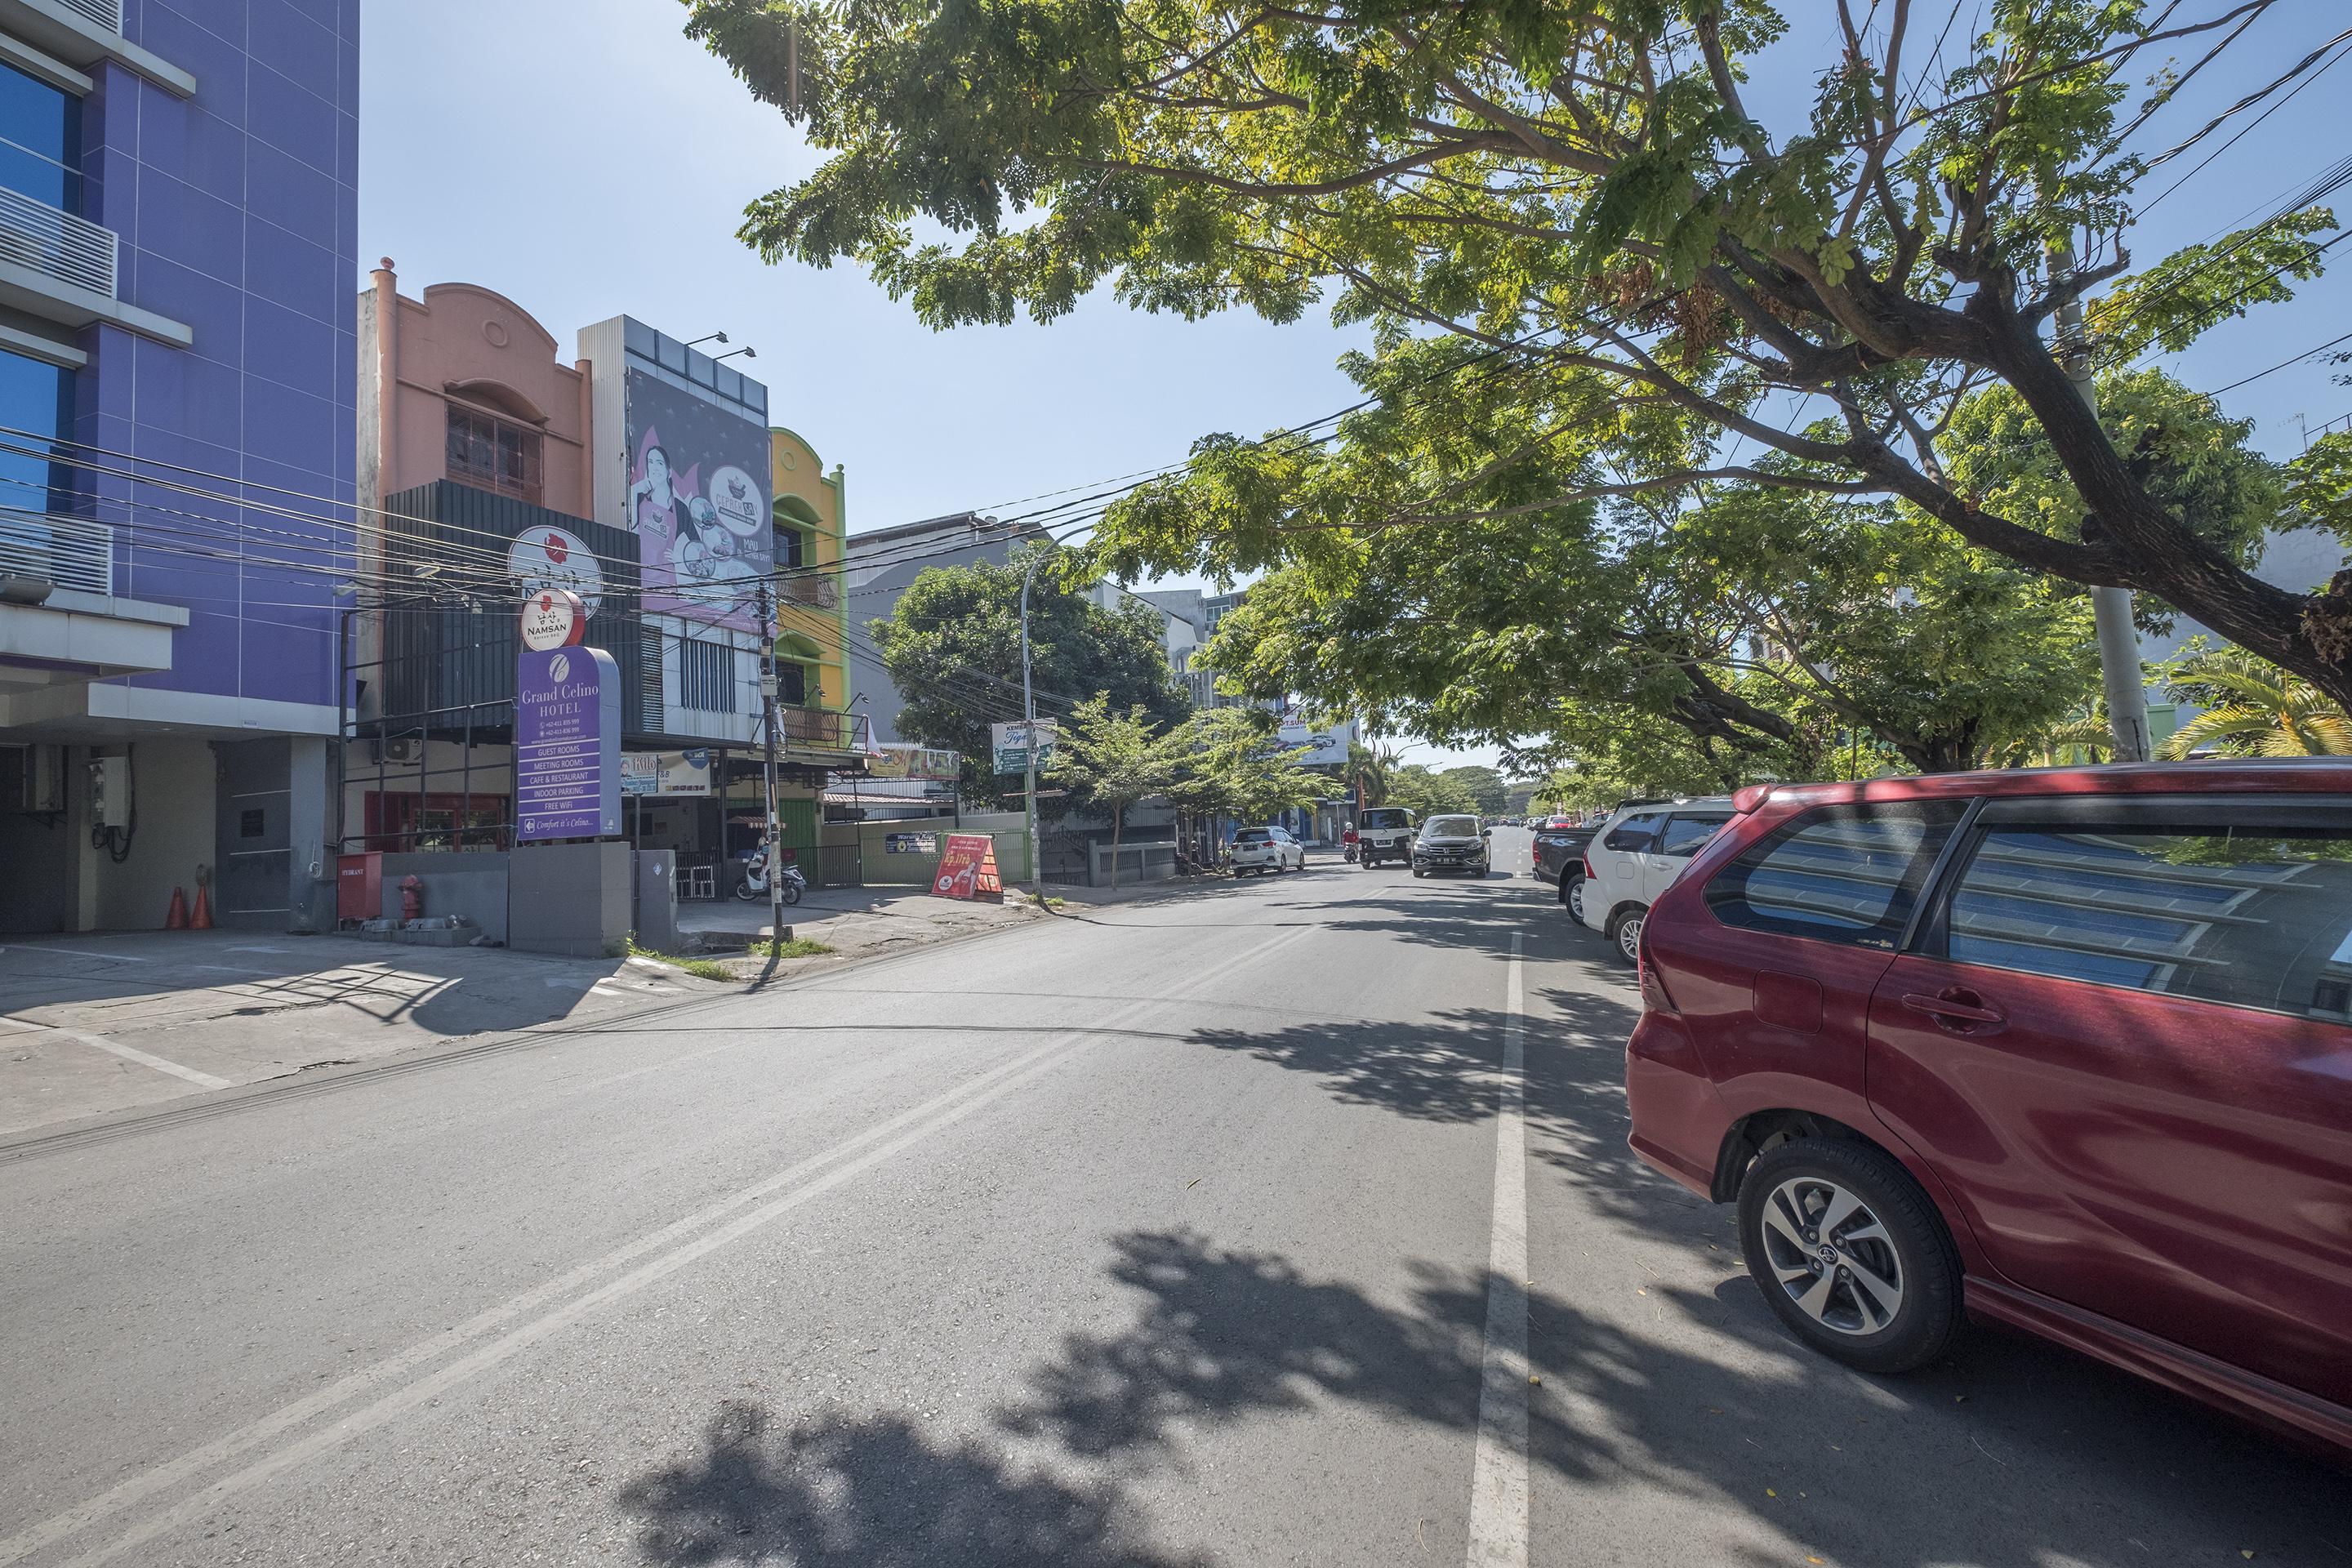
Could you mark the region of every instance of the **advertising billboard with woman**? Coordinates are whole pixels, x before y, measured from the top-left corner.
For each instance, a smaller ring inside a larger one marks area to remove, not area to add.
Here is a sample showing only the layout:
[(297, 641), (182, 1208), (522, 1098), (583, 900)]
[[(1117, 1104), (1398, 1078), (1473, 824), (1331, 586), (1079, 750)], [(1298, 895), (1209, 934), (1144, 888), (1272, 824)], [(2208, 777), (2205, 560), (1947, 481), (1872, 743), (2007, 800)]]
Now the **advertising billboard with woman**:
[(759, 631), (756, 587), (772, 573), (772, 531), (764, 488), (769, 437), (765, 427), (717, 403), (632, 367), (625, 378), (630, 466), (625, 523), (638, 537), (644, 610), (671, 614), (749, 632)]

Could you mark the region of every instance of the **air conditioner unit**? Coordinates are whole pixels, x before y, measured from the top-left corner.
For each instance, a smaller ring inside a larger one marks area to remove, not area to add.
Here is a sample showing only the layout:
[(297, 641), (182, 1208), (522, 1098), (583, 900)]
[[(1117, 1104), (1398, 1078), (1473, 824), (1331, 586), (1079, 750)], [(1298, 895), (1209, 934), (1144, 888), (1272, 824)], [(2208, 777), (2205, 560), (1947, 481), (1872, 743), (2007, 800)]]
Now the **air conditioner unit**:
[(374, 761), (400, 763), (404, 763), (415, 761), (421, 753), (423, 746), (421, 738), (410, 736), (383, 740), (373, 743)]

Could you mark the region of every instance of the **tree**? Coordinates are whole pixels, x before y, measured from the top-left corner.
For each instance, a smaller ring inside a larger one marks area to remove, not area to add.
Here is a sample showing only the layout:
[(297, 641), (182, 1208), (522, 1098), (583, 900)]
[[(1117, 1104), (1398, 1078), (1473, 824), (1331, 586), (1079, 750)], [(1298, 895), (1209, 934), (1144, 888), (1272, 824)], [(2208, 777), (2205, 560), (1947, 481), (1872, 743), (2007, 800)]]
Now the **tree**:
[[(1553, 510), (1599, 498), (1680, 491), (1698, 479), (1907, 501), (1976, 548), (2055, 579), (2146, 591), (2342, 700), (2352, 700), (2352, 575), (2315, 596), (2264, 584), (2147, 480), (2143, 458), (2084, 406), (2062, 363), (2173, 351), (2318, 271), (2325, 209), (2283, 212), (2136, 271), (2124, 244), (2146, 161), (2134, 136), (2194, 71), (2158, 70), (2151, 95), (2129, 109), (2130, 83), (2173, 45), (2217, 55), (2270, 0), (2149, 10), (2137, 0), (1993, 0), (1979, 36), (1907, 0), (1890, 0), (1816, 45), (1818, 7), (1801, 12), (1820, 89), (1801, 121), (1767, 127), (1742, 97), (1747, 64), (1788, 28), (1763, 0), (1664, 0), (1591, 5), (1328, 4), (1270, 8), (1225, 0), (1001, 0), (988, 6), (829, 7), (810, 0), (690, 0), (689, 29), (832, 155), (811, 177), (753, 202), (740, 233), (768, 258), (855, 259), (933, 325), (1061, 316), (1097, 285), (1134, 306), (1196, 317), (1235, 305), (1288, 321), (1328, 292), (1337, 320), (1370, 324), (1373, 349), (1349, 367), (1374, 398), (1364, 428), (1476, 386), (1492, 415), (1454, 436), (1449, 466), (1401, 470), (1338, 508), (1293, 500), (1293, 481), (1321, 452), (1310, 438), (1204, 439), (1186, 474), (1145, 487), (1108, 530), (1105, 560), (1235, 575), (1317, 549), (1312, 534)], [(1938, 437), (1970, 395), (1999, 386), (2039, 429), (2082, 504), (2078, 529), (2011, 510), (1952, 474)], [(2103, 286), (2091, 338), (2056, 344), (2043, 325)]]
[(1122, 839), (1125, 811), (1135, 804), (1167, 791), (1176, 777), (1181, 753), (1181, 736), (1164, 733), (1141, 703), (1114, 710), (1106, 695), (1098, 694), (1079, 703), (1064, 729), (1048, 763), (1047, 776), (1068, 788), (1078, 803), (1107, 812), (1113, 821), (1112, 889), (1117, 887), (1118, 848)]
[(1331, 780), (1299, 764), (1312, 748), (1281, 746), (1273, 714), (1254, 708), (1224, 707), (1195, 712), (1177, 736), (1181, 757), (1171, 795), (1183, 809), (1229, 816), (1246, 824), (1263, 823), (1282, 811), (1310, 805), (1333, 785)]
[(2159, 744), (2160, 755), (2177, 761), (2208, 746), (2223, 755), (2273, 757), (2352, 754), (2352, 721), (2340, 707), (2301, 679), (2237, 647), (2210, 647), (2197, 637), (2168, 670), (2168, 683), (2177, 697), (2206, 709)]
[[(962, 754), (961, 788), (967, 800), (993, 800), (1002, 783), (992, 773), (990, 724), (1023, 717), (1020, 609), (1022, 581), (1035, 545), (1017, 550), (1006, 563), (926, 569), (904, 591), (892, 616), (871, 622), (871, 637), (905, 701), (897, 726), (925, 745), (953, 749)], [(1032, 676), (1041, 718), (1069, 711), (1075, 700), (1100, 694), (1119, 710), (1139, 705), (1162, 727), (1179, 722), (1190, 710), (1189, 699), (1171, 675), (1158, 620), (1146, 606), (1128, 599), (1116, 610), (1102, 609), (1048, 567), (1038, 572), (1031, 589)]]
[(1499, 816), (1504, 812), (1508, 794), (1508, 787), (1502, 773), (1496, 769), (1481, 764), (1462, 764), (1444, 769), (1440, 776), (1458, 784), (1479, 814), (1486, 816)]
[(1436, 813), (1475, 814), (1478, 808), (1475, 798), (1461, 780), (1441, 773), (1424, 764), (1406, 763), (1393, 769), (1384, 804), (1411, 809), (1423, 818)]

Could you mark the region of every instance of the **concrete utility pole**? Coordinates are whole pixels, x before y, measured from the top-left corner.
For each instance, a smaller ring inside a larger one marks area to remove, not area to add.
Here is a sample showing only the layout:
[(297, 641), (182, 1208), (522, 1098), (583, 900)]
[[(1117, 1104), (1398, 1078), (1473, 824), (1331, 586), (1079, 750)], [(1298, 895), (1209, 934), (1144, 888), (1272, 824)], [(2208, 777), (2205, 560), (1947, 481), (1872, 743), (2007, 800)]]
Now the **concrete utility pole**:
[(768, 584), (763, 581), (758, 589), (758, 607), (762, 644), (760, 685), (763, 709), (765, 737), (765, 836), (767, 889), (771, 906), (771, 943), (786, 941), (782, 925), (778, 784), (778, 687), (775, 664), (774, 633)]
[[(2146, 762), (2151, 753), (2145, 689), (2130, 589), (2097, 585), (2090, 589), (2113, 746), (2112, 761)], [(2086, 407), (2096, 416), (2098, 409), (2082, 303), (2077, 298), (2056, 312), (2054, 347), (2058, 362)], [(2070, 275), (2075, 264), (2070, 243), (2058, 243), (2049, 247), (2048, 259), (2053, 280)]]
[(1042, 900), (1042, 856), (1038, 837), (1036, 802), (1036, 734), (1029, 625), (1029, 599), (1035, 571), (1046, 557), (1046, 547), (1039, 545), (1024, 574), (1020, 606), (1025, 750), (1024, 787), (1025, 822), (1032, 896)]

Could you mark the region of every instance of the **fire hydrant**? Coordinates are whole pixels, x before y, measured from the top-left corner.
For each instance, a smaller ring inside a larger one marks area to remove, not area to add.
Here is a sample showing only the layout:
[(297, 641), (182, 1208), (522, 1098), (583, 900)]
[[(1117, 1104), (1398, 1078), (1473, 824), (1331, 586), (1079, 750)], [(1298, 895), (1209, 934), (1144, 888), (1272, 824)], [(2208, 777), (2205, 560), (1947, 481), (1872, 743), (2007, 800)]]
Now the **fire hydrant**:
[(399, 884), (403, 921), (412, 921), (423, 918), (425, 886), (420, 877), (411, 874)]

